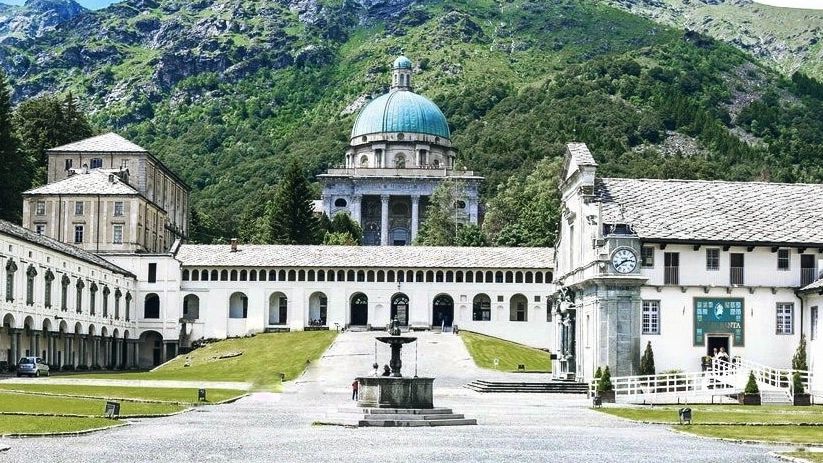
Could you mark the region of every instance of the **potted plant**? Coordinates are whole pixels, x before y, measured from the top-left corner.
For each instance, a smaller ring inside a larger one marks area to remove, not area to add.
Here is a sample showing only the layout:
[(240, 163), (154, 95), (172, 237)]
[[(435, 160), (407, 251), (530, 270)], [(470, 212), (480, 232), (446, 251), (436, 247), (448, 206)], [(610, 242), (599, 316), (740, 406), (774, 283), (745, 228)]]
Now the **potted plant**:
[(701, 363), (702, 371), (706, 371), (710, 369), (712, 364), (712, 357), (707, 355), (701, 357)]
[(793, 375), (793, 405), (798, 406), (811, 406), (811, 394), (805, 393), (805, 389), (799, 372), (795, 371)]
[(611, 379), (610, 370), (607, 364), (603, 369), (596, 388), (596, 394), (600, 397), (602, 402), (607, 403), (615, 403), (615, 393)]
[(758, 386), (753, 372), (750, 372), (748, 380), (743, 393), (738, 395), (739, 403), (742, 405), (761, 405), (761, 398)]

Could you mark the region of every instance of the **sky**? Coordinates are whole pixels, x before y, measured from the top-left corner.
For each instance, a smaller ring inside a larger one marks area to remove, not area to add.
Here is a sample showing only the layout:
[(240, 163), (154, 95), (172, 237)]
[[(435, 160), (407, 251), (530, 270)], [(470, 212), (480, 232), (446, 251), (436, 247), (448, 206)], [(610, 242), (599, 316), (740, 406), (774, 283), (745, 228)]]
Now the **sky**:
[[(97, 9), (103, 8), (113, 3), (115, 3), (120, 0), (74, 0), (85, 8), (96, 10)], [(25, 3), (25, 0), (0, 0), (0, 4), (1, 3), (12, 5), (21, 5)]]

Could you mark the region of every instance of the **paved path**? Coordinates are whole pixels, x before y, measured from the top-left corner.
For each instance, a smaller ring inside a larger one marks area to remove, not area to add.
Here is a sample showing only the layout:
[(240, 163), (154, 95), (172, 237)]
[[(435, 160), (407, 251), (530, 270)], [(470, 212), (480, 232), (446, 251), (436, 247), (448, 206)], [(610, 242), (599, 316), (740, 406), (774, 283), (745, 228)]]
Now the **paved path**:
[[(374, 333), (342, 333), (321, 360), (312, 364), (301, 378), (289, 384), (283, 394), (257, 393), (231, 404), (209, 406), (167, 418), (135, 420), (128, 426), (82, 436), (55, 438), (0, 439), (0, 447), (11, 447), (0, 455), (0, 461), (32, 461), (32, 455), (49, 462), (266, 462), (270, 461), (301, 462), (480, 462), (717, 462), (750, 463), (779, 461), (769, 454), (775, 447), (729, 443), (674, 433), (669, 426), (637, 424), (590, 410), (585, 397), (556, 394), (482, 394), (460, 387), (471, 379), (524, 378), (524, 374), (481, 371), (473, 365), (458, 337), (448, 334), (420, 333), (415, 357), (414, 343), (403, 348), (404, 373), (435, 377), (435, 406), (449, 407), (479, 421), (477, 426), (430, 428), (351, 428), (311, 425), (329, 410), (351, 405), (349, 385), (354, 377), (368, 373), (377, 353), (378, 364), (388, 363), (388, 347), (373, 344)], [(527, 375), (533, 380), (546, 380), (544, 375)]]

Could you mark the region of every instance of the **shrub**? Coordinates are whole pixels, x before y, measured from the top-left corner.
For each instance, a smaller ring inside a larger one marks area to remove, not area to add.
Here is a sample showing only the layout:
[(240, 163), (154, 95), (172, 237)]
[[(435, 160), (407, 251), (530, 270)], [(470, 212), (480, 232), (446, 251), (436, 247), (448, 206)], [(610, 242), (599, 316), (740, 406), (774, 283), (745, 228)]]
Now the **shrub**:
[(799, 394), (803, 394), (805, 393), (805, 389), (799, 372), (795, 372), (793, 375), (793, 385), (794, 393), (795, 395)]
[(603, 370), (602, 369), (602, 374), (598, 382), (597, 387), (597, 391), (600, 392), (613, 391), (613, 385), (611, 379), (610, 370), (607, 364)]
[(806, 351), (806, 344), (805, 335), (801, 334), (800, 341), (795, 354), (792, 360), (792, 369), (797, 370), (807, 371), (808, 369)]
[(595, 372), (594, 377), (596, 378), (600, 378), (602, 375), (602, 371), (601, 367), (598, 366)]
[(750, 372), (747, 384), (746, 385), (744, 391), (745, 394), (759, 394), (759, 389), (753, 372)]
[(650, 341), (648, 341), (646, 348), (640, 362), (640, 369), (639, 373), (641, 376), (650, 375), (655, 375), (656, 371), (654, 359), (654, 355), (652, 349)]

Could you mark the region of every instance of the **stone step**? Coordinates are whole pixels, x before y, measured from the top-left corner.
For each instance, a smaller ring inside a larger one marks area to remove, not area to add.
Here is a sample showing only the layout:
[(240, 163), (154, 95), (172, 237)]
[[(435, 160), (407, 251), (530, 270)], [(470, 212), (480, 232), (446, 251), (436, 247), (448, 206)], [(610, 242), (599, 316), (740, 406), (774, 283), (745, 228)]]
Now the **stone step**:
[(586, 394), (588, 391), (588, 384), (574, 381), (554, 381), (542, 383), (518, 382), (501, 382), (478, 380), (463, 386), (477, 392), (492, 393), (553, 393)]
[(339, 408), (334, 412), (328, 413), (325, 420), (320, 424), (331, 424), (358, 427), (409, 427), (477, 425), (476, 419), (470, 419), (461, 414), (454, 414), (451, 409), (445, 408), (419, 409), (367, 408), (344, 406)]
[(456, 426), (475, 425), (477, 424), (476, 419), (464, 419), (423, 420), (361, 420), (358, 424), (359, 427), (424, 427), (447, 426)]
[(377, 408), (355, 407), (347, 407), (339, 407), (337, 412), (344, 413), (352, 413), (362, 415), (371, 415), (375, 414), (384, 415), (448, 415), (452, 414), (452, 410), (447, 408), (440, 407), (428, 409), (389, 408)]

